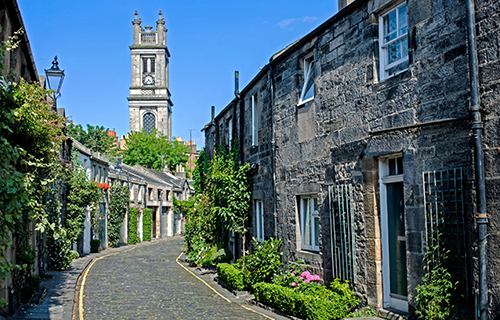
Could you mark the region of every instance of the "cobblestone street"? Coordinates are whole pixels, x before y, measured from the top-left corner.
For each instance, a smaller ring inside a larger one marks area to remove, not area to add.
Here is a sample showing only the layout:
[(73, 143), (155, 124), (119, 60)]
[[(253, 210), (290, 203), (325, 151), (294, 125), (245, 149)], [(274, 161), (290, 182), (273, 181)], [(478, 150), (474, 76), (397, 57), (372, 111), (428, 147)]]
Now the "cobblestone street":
[[(216, 288), (231, 301), (231, 303), (220, 296), (192, 274), (180, 266), (176, 261), (182, 250), (183, 238), (176, 237), (166, 240), (160, 240), (148, 245), (138, 246), (126, 251), (104, 257), (96, 261), (90, 268), (85, 277), (83, 293), (83, 312), (85, 320), (98, 319), (274, 319), (282, 318), (273, 316), (269, 317), (262, 314), (268, 312), (252, 305), (245, 304), (244, 300), (238, 298), (227, 292)], [(249, 308), (258, 309), (259, 313), (253, 312)]]

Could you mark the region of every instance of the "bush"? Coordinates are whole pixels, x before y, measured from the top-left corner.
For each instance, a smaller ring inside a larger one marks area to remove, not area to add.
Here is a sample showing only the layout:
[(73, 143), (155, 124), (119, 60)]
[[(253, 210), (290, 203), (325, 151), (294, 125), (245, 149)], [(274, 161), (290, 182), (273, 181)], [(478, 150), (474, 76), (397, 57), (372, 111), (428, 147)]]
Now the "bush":
[(143, 241), (151, 241), (152, 233), (152, 209), (146, 209), (148, 208), (144, 209), (143, 210)]
[(99, 249), (101, 241), (98, 239), (92, 239), (91, 242), (91, 253), (98, 253), (99, 251)]
[(273, 278), (278, 272), (280, 267), (282, 266), (281, 257), (283, 253), (279, 251), (282, 244), (282, 240), (271, 238), (261, 243), (260, 243), (253, 239), (255, 250), (253, 254), (248, 254), (237, 261), (243, 266), (243, 271), (245, 275), (245, 281), (248, 287), (252, 287), (255, 284), (261, 282), (271, 282)]
[(217, 273), (220, 279), (228, 285), (234, 289), (241, 291), (245, 289), (244, 278), (243, 273), (240, 268), (238, 264), (218, 263), (217, 266)]
[(78, 252), (73, 250), (72, 249), (69, 253), (69, 254), (71, 261), (75, 259), (81, 258), (80, 257), (80, 256)]
[(138, 225), (139, 209), (135, 208), (130, 208), (129, 211), (128, 232), (128, 239), (127, 243), (132, 245), (140, 242), (140, 239), (137, 233), (138, 229)]
[(258, 283), (253, 286), (254, 293), (256, 300), (294, 316), (307, 319), (341, 319), (347, 316), (351, 310), (359, 304), (359, 301), (355, 298), (355, 294), (348, 288), (348, 283), (341, 284), (337, 278), (332, 285), (332, 291), (323, 286), (317, 287), (315, 291), (308, 293), (301, 292), (296, 289), (283, 287), (277, 284), (263, 283)]

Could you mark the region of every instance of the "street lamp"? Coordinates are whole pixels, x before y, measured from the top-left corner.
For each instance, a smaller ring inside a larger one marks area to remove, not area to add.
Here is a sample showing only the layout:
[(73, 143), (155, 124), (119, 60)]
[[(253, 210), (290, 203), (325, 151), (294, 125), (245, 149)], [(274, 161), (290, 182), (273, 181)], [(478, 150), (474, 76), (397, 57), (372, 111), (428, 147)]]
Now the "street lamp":
[(164, 158), (168, 158), (168, 155), (165, 155), (161, 154), (157, 156), (160, 157), (161, 157), (162, 161), (162, 172), (164, 169)]
[(60, 91), (65, 75), (64, 70), (60, 70), (58, 66), (57, 56), (56, 55), (52, 63), (52, 67), (49, 69), (45, 69), (46, 78), (49, 89), (53, 91), (53, 95), (52, 97), (54, 102), (52, 110), (57, 111), (57, 100), (61, 95)]

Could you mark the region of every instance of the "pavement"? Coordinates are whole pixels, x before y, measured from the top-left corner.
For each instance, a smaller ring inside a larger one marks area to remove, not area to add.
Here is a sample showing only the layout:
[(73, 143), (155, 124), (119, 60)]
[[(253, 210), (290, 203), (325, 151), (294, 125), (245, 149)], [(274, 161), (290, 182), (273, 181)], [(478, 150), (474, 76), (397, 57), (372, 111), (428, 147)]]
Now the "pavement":
[[(172, 238), (155, 239), (150, 242), (109, 249), (74, 260), (69, 270), (61, 272), (50, 271), (46, 274), (53, 278), (43, 280), (41, 286), (46, 289), (41, 303), (37, 305), (22, 305), (10, 319), (15, 320), (26, 319), (31, 320), (52, 319), (56, 320), (131, 319), (270, 319), (282, 320), (291, 319), (274, 310), (255, 302), (252, 295), (244, 292), (231, 292), (218, 283), (215, 270), (188, 267), (183, 261), (182, 248), (184, 238), (177, 236)], [(381, 320), (376, 318), (356, 318), (360, 320)]]
[(261, 319), (270, 319), (283, 320), (287, 318), (250, 303), (250, 297), (236, 296), (224, 288), (215, 281), (215, 272), (189, 267), (181, 260), (176, 262), (182, 251), (183, 237), (172, 237), (134, 245), (104, 250), (73, 261), (69, 270), (61, 272), (47, 272), (52, 278), (43, 280), (41, 286), (46, 287), (46, 296), (39, 305), (22, 305), (10, 319), (14, 320), (25, 319), (52, 319), (56, 320), (87, 319)]

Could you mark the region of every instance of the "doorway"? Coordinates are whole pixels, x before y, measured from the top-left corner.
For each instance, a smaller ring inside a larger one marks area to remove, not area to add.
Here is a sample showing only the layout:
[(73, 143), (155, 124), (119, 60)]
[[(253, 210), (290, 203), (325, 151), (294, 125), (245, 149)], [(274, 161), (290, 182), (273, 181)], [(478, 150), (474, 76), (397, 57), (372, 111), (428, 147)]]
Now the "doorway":
[(383, 294), (383, 302), (384, 308), (393, 308), (404, 312), (408, 312), (407, 270), (406, 255), (406, 239), (404, 197), (403, 170), (403, 164), (401, 155), (395, 155), (380, 160), (379, 165), (380, 182), (381, 226), (382, 258)]

